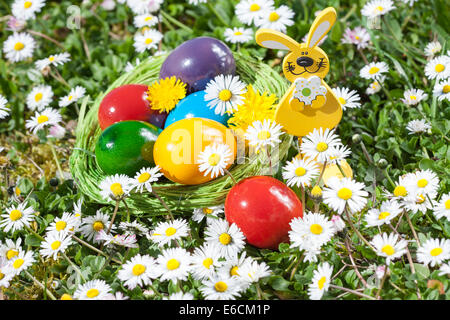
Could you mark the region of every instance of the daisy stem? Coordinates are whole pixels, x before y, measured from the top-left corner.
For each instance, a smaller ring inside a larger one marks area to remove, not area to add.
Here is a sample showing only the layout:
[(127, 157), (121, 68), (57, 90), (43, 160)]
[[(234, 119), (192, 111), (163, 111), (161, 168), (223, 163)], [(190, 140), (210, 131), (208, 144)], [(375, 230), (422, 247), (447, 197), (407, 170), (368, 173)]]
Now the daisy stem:
[(151, 284), (149, 284), (149, 286), (157, 296), (162, 297), (164, 296)]
[(168, 212), (170, 218), (173, 222), (174, 218), (173, 215), (170, 209), (164, 200), (158, 195), (154, 189), (155, 188), (152, 188), (152, 192), (154, 195), (161, 203)]
[(320, 181), (321, 181), (325, 170), (327, 166), (327, 161), (326, 159), (323, 165), (323, 167), (318, 179), (317, 180), (316, 185), (317, 187), (320, 183)]
[(269, 150), (269, 148), (266, 148), (266, 152), (268, 157), (269, 163), (270, 173), (271, 177), (273, 175), (272, 162), (271, 156)]
[(50, 75), (57, 81), (61, 83), (65, 86), (69, 88), (71, 88), (71, 87), (62, 77), (56, 69), (55, 68), (56, 76), (50, 69)]
[(383, 277), (381, 281), (380, 286), (377, 292), (376, 296), (376, 300), (380, 300), (381, 298), (380, 299), (380, 294), (384, 285), (386, 279), (388, 274), (387, 269), (388, 271), (388, 266), (389, 265), (385, 264), (385, 268)]
[(54, 158), (55, 163), (57, 167), (57, 169), (60, 175), (60, 178), (63, 182), (64, 180), (64, 175), (61, 167), (59, 161), (55, 148), (51, 140), (48, 140), (49, 145)]
[[(72, 233), (72, 238), (81, 244), (94, 251), (101, 255), (102, 255), (107, 258), (108, 258), (108, 255), (102, 251), (98, 249), (86, 242), (80, 239), (73, 234)], [(120, 261), (115, 259), (111, 258), (111, 262), (112, 261), (120, 265), (122, 264)]]
[(364, 155), (367, 160), (369, 163), (369, 164), (373, 165), (373, 161), (368, 152), (363, 141), (361, 140), (360, 144)]
[(351, 220), (350, 214), (349, 214), (347, 206), (346, 205), (345, 211), (347, 219), (347, 221), (349, 224), (351, 228), (364, 243), (368, 246), (375, 252), (376, 252), (376, 250), (364, 237), (357, 229)]
[(259, 282), (256, 282), (255, 286), (257, 291), (258, 299), (259, 300), (266, 300), (264, 296), (263, 292), (260, 287)]
[(34, 235), (40, 239), (42, 241), (46, 240), (45, 239), (31, 228), (31, 227), (25, 225), (25, 228), (29, 231)]
[(164, 11), (162, 10), (160, 10), (161, 15), (162, 13), (163, 18), (167, 20), (177, 26), (191, 33), (193, 32), (193, 30), (187, 26), (171, 16)]
[(331, 284), (330, 283), (330, 288), (331, 288), (347, 292), (355, 295), (358, 296), (372, 300), (376, 300), (374, 297), (361, 293), (357, 291), (346, 288), (339, 286)]
[(122, 199), (122, 201), (124, 204), (127, 210), (127, 222), (130, 222), (130, 211), (128, 206), (125, 200), (126, 199)]
[(347, 177), (346, 176), (340, 164), (339, 165), (339, 161), (337, 161), (336, 164), (339, 170), (343, 177)]
[(358, 53), (360, 54), (362, 58), (365, 63), (366, 64), (368, 65), (369, 64), (368, 60), (365, 55), (361, 49), (357, 49)]
[(298, 258), (297, 262), (293, 268), (290, 275), (290, 281), (292, 281), (298, 268), (300, 264), (303, 260), (303, 254), (302, 256)]
[(208, 0), (207, 5), (210, 10), (218, 19), (224, 26), (228, 27), (228, 23), (224, 20), (222, 16), (220, 16), (216, 9), (215, 9), (211, 3), (211, 1), (210, 3)]
[(81, 271), (75, 263), (71, 261), (71, 259), (64, 253), (66, 252), (61, 252), (63, 256), (69, 263), (80, 276), (84, 283), (85, 281), (86, 283), (86, 280), (83, 275)]
[(391, 178), (388, 172), (387, 168), (387, 166), (384, 170), (385, 175), (391, 186), (395, 189), (396, 185), (395, 184)]
[(25, 274), (37, 285), (43, 289), (49, 297), (53, 300), (57, 300), (55, 296), (40, 282), (32, 275), (27, 271), (25, 269)]
[(301, 185), (301, 193), (302, 209), (302, 214), (304, 213), (306, 205), (305, 196), (305, 189), (303, 185)]
[(349, 257), (355, 272), (358, 277), (361, 281), (364, 286), (364, 287), (368, 287), (368, 285), (367, 283), (360, 273), (356, 265), (353, 257), (351, 253), (351, 250), (348, 236), (346, 236), (345, 241), (345, 245), (347, 249)]
[(413, 236), (415, 239), (418, 245), (421, 246), (419, 239), (413, 225), (408, 213), (405, 211), (404, 211), (408, 224), (413, 234)]
[(37, 31), (32, 30), (28, 29), (27, 32), (33, 35), (44, 38), (45, 39), (52, 42), (62, 49), (65, 50), (64, 46), (56, 40), (44, 34)]
[(120, 200), (116, 200), (116, 204), (114, 210), (112, 218), (108, 228), (106, 234), (109, 234), (115, 219), (115, 217), (116, 217), (119, 206)]
[(383, 81), (381, 81), (377, 79), (374, 80), (377, 80), (380, 86), (387, 97), (389, 101), (390, 100), (393, 104), (395, 102), (393, 101), (391, 96), (389, 92), (385, 87), (382, 82)]
[(224, 168), (224, 172), (230, 177), (233, 182), (234, 185), (238, 183), (237, 182), (229, 170), (228, 170)]

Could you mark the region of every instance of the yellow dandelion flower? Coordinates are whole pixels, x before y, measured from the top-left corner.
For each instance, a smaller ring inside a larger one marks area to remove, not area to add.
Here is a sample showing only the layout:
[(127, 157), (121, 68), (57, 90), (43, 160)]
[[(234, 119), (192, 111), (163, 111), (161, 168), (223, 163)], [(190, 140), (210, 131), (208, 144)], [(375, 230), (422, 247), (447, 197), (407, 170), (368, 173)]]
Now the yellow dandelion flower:
[(169, 112), (175, 107), (178, 102), (186, 96), (186, 84), (181, 81), (174, 76), (159, 80), (154, 83), (148, 88), (147, 95), (147, 99), (150, 103), (152, 109), (159, 110), (160, 113), (165, 112)]
[(242, 129), (245, 131), (247, 127), (257, 120), (263, 121), (265, 119), (274, 119), (275, 107), (274, 103), (277, 99), (276, 95), (265, 92), (260, 95), (259, 91), (254, 89), (252, 85), (247, 85), (247, 91), (244, 95), (243, 93), (244, 101), (233, 114), (233, 115), (228, 121), (229, 128), (238, 129)]

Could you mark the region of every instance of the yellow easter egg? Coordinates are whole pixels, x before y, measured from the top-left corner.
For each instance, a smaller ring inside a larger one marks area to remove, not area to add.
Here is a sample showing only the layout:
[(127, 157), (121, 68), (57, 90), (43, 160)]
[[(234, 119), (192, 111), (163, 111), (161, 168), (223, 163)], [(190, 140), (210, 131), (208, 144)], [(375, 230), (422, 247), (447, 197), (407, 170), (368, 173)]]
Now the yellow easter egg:
[[(327, 185), (327, 182), (330, 178), (335, 177), (341, 179), (344, 177), (336, 164), (330, 164), (332, 163), (326, 165), (326, 167), (322, 178), (324, 182), (325, 185)], [(352, 178), (353, 176), (353, 172), (350, 166), (347, 162), (346, 160), (341, 160), (340, 165), (342, 170), (347, 178)], [(320, 172), (321, 172), (323, 168), (323, 164), (318, 163)]]
[(227, 169), (232, 165), (236, 156), (236, 139), (231, 130), (227, 128), (222, 124), (213, 120), (202, 118), (189, 118), (175, 122), (163, 130), (156, 140), (153, 151), (155, 164), (160, 166), (162, 173), (170, 180), (177, 183), (189, 185), (195, 185), (204, 183), (213, 180), (209, 174), (205, 177), (204, 173), (199, 171), (199, 164), (198, 159), (199, 155), (207, 146), (215, 143), (228, 145), (232, 152), (232, 161), (227, 165)]

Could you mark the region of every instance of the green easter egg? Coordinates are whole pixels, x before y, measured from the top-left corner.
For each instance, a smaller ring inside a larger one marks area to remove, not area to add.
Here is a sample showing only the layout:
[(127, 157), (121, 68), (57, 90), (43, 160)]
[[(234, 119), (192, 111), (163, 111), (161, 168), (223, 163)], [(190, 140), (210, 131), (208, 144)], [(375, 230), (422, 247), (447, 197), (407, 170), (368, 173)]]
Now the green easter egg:
[(145, 167), (154, 166), (153, 151), (153, 147), (156, 140), (162, 130), (151, 124), (140, 121), (122, 121), (114, 124), (105, 129), (100, 136), (96, 145), (95, 152), (97, 163), (102, 170), (108, 175), (117, 174), (126, 174), (132, 178), (141, 168)]

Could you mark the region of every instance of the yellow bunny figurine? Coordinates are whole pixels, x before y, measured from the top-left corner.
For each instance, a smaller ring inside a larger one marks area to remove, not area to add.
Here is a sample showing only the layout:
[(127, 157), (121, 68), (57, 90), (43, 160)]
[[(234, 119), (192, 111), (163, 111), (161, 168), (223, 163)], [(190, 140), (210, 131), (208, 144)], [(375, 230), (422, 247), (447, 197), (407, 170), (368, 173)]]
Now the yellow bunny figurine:
[(255, 35), (256, 41), (259, 45), (265, 48), (287, 50), (291, 52), (284, 58), (283, 65), (284, 75), (292, 84), (280, 101), (275, 114), (275, 121), (283, 126), (288, 133), (299, 137), (305, 136), (316, 128), (334, 128), (340, 121), (342, 117), (342, 108), (337, 98), (331, 89), (323, 80), (329, 70), (329, 61), (327, 55), (317, 45), (330, 30), (337, 18), (335, 8), (330, 7), (325, 9), (317, 16), (310, 29), (306, 43), (300, 44), (285, 34), (271, 29), (259, 29)]

